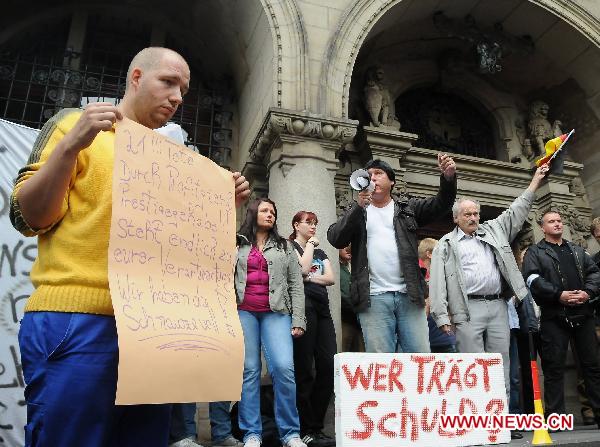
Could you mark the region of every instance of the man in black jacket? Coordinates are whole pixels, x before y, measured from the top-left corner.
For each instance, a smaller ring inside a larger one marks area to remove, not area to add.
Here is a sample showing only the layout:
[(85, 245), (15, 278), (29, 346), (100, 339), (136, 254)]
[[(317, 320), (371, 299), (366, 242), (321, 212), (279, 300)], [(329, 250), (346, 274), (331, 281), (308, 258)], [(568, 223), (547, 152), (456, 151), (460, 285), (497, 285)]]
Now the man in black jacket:
[(362, 328), (367, 352), (429, 352), (428, 326), (424, 309), (425, 281), (419, 267), (416, 231), (418, 227), (443, 216), (450, 210), (456, 195), (456, 167), (452, 158), (445, 154), (438, 154), (438, 165), (441, 171), (440, 186), (437, 196), (426, 198), (395, 198), (390, 195), (395, 182), (395, 172), (389, 164), (381, 160), (372, 160), (365, 166), (376, 188), (372, 191), (360, 191), (356, 202), (349, 207), (337, 222), (328, 228), (327, 239), (335, 247), (340, 249), (352, 243), (351, 279), (351, 299)]
[(582, 248), (562, 238), (563, 226), (560, 214), (554, 211), (548, 211), (541, 218), (539, 223), (545, 238), (528, 249), (523, 262), (523, 274), (536, 303), (541, 307), (541, 323), (540, 332), (542, 367), (544, 375), (544, 395), (546, 416), (553, 413), (565, 413), (564, 390), (564, 375), (566, 355), (570, 338), (572, 337), (581, 365), (589, 400), (593, 408), (596, 421), (600, 429), (600, 365), (598, 361), (597, 344), (592, 308), (589, 301), (600, 291), (600, 271), (591, 258)]

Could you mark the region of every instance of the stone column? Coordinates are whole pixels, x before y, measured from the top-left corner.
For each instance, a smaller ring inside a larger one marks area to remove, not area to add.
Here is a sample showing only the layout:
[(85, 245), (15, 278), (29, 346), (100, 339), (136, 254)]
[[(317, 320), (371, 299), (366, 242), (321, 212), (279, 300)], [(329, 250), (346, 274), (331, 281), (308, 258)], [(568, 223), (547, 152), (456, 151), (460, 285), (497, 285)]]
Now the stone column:
[[(339, 278), (338, 251), (327, 242), (326, 234), (328, 226), (336, 221), (336, 206), (334, 178), (338, 168), (337, 152), (343, 144), (351, 141), (356, 131), (357, 122), (346, 120), (331, 120), (307, 114), (280, 109), (271, 108), (260, 133), (250, 151), (250, 161), (244, 166), (243, 173), (250, 181), (253, 188), (265, 186), (265, 176), (268, 181), (268, 195), (276, 203), (278, 213), (277, 224), (280, 235), (287, 238), (292, 231), (291, 221), (296, 212), (303, 210), (315, 212), (318, 218), (317, 236), (320, 242), (319, 248), (325, 251), (331, 262), (335, 278)], [(339, 347), (341, 340), (341, 319), (339, 283), (328, 288), (331, 310), (335, 326)]]

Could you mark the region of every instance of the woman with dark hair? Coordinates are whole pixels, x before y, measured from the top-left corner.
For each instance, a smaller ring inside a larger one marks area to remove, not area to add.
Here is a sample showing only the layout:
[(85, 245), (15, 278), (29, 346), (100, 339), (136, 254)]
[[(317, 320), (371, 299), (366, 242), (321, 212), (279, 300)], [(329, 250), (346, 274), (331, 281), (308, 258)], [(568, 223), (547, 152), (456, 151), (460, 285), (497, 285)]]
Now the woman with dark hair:
[[(328, 293), (326, 287), (335, 284), (332, 267), (328, 258), (324, 251), (318, 248), (319, 242), (315, 235), (318, 222), (317, 216), (313, 212), (299, 211), (292, 219), (293, 231), (289, 238), (293, 244), (299, 259), (304, 280), (305, 310), (307, 325), (307, 333), (301, 338), (294, 340), (294, 358), (297, 393), (297, 406), (299, 411), (302, 440), (310, 447), (327, 447), (336, 445), (334, 439), (323, 433), (324, 419), (333, 393), (334, 383), (334, 356), (336, 352), (336, 336), (329, 305)], [(313, 374), (313, 359), (315, 367), (315, 374)]]
[(235, 285), (239, 315), (244, 335), (245, 353), (242, 392), (239, 404), (239, 426), (244, 432), (244, 447), (260, 447), (262, 440), (262, 427), (260, 405), (261, 348), (262, 348), (273, 383), (275, 402), (275, 418), (281, 441), (285, 447), (307, 447), (299, 438), (300, 428), (296, 402), (296, 389), (294, 377), (293, 350), (292, 338), (303, 336), (306, 327), (301, 270), (292, 246), (278, 234), (276, 225), (277, 211), (274, 202), (267, 198), (260, 198), (251, 202), (238, 234), (238, 251), (235, 272)]

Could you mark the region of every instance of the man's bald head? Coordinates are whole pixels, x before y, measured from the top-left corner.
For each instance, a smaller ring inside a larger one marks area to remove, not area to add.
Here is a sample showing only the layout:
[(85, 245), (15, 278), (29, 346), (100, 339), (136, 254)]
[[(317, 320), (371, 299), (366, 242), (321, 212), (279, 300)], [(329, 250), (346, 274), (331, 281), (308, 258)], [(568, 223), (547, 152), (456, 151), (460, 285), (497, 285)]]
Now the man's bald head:
[(180, 54), (173, 50), (162, 47), (147, 47), (137, 53), (132, 60), (127, 70), (126, 91), (129, 89), (130, 81), (132, 73), (135, 68), (139, 68), (143, 72), (152, 70), (156, 67), (165, 55), (171, 55), (179, 58), (185, 62), (185, 59)]
[(150, 47), (142, 50), (134, 57), (128, 70), (127, 79), (127, 87), (119, 106), (124, 116), (149, 128), (154, 129), (162, 126), (170, 120), (177, 110), (189, 88), (190, 78), (189, 66), (182, 56), (170, 49), (158, 47)]

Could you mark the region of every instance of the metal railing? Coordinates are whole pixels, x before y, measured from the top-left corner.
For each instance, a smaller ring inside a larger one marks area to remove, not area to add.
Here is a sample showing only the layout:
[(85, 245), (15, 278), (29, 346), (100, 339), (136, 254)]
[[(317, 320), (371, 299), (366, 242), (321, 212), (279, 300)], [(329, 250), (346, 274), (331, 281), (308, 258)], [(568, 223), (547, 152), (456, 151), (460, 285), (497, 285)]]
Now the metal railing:
[[(118, 103), (125, 90), (126, 71), (84, 65), (78, 69), (69, 68), (64, 58), (57, 59), (29, 56), (0, 54), (0, 117), (32, 128), (41, 128), (48, 119), (61, 109), (71, 107), (81, 107), (88, 103), (102, 101)], [(230, 157), (232, 138), (232, 112), (226, 110), (230, 103), (228, 96), (222, 92), (200, 89), (192, 76), (192, 83), (183, 103), (179, 108), (172, 121), (180, 125), (187, 134), (186, 145), (199, 153), (212, 159), (222, 166), (227, 166)]]

